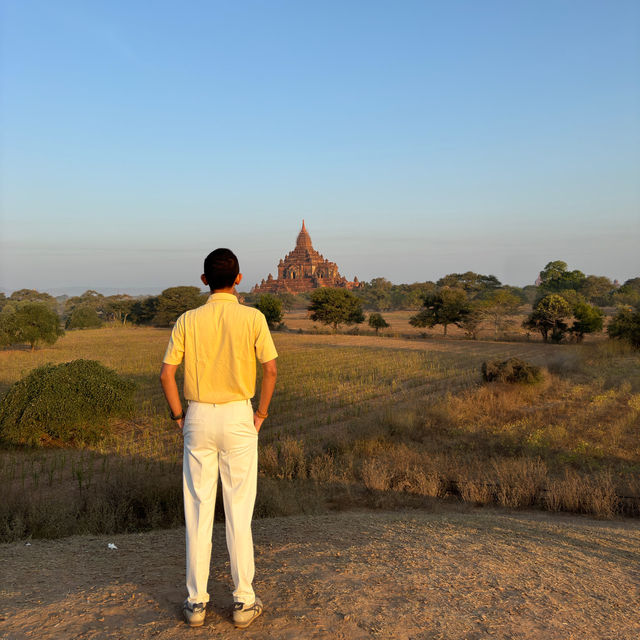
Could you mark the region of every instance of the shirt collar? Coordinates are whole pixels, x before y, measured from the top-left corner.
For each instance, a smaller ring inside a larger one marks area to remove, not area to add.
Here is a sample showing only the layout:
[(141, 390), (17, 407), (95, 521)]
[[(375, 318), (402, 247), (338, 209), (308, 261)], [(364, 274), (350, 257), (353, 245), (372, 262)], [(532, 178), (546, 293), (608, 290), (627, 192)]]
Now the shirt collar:
[(234, 302), (238, 303), (238, 299), (235, 295), (230, 293), (218, 292), (219, 293), (214, 293), (209, 296), (207, 303), (216, 302)]

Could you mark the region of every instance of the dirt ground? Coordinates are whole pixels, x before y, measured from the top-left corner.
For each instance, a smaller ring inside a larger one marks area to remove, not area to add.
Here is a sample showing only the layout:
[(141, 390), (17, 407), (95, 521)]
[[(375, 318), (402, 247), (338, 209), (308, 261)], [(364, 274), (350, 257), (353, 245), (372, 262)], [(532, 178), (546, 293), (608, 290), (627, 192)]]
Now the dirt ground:
[(629, 520), (614, 522), (536, 512), (512, 512), (489, 509), (440, 509), (436, 511), (364, 512), (268, 519), (253, 522), (256, 551), (256, 591), (265, 604), (264, 614), (246, 631), (235, 630), (230, 623), (230, 580), (223, 525), (216, 522), (210, 586), (211, 599), (204, 628), (190, 629), (182, 622), (180, 608), (184, 596), (184, 529), (167, 530), (141, 534), (75, 537), (50, 541), (40, 540), (0, 545), (0, 639), (187, 639), (210, 638), (327, 639), (472, 640), (486, 638), (555, 640), (637, 640), (640, 636), (640, 522)]

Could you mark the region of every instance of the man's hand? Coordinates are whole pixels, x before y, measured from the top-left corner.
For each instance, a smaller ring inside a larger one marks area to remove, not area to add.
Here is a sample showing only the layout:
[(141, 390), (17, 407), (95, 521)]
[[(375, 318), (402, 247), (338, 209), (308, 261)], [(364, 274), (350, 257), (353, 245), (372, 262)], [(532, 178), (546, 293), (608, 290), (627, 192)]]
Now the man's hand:
[(185, 420), (183, 419), (179, 419), (181, 420), (177, 420), (176, 422), (181, 431), (184, 429), (184, 424)]
[(257, 432), (259, 433), (261, 427), (264, 421), (264, 418), (262, 418), (258, 417), (256, 413), (254, 411), (254, 426)]

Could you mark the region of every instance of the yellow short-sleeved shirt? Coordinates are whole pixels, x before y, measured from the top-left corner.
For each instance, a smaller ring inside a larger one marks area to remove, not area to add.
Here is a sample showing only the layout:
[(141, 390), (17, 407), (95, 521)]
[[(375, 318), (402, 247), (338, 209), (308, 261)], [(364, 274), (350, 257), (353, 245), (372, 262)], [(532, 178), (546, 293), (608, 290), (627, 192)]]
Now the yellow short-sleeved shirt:
[(177, 365), (185, 359), (184, 395), (187, 400), (209, 403), (222, 403), (253, 398), (255, 393), (256, 357), (262, 363), (272, 360), (278, 356), (264, 315), (256, 309), (239, 304), (236, 297), (229, 293), (213, 293), (205, 304), (181, 315), (176, 322), (163, 361), (168, 364)]

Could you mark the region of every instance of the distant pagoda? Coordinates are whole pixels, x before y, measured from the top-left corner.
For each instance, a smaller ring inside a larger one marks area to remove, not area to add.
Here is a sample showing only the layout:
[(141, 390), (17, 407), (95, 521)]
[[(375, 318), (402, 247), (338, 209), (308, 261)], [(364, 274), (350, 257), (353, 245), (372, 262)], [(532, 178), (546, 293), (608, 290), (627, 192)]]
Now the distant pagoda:
[(340, 287), (350, 289), (360, 286), (359, 280), (349, 281), (340, 275), (337, 264), (326, 259), (317, 251), (313, 248), (310, 236), (303, 220), (301, 230), (298, 235), (295, 248), (283, 259), (278, 262), (278, 276), (275, 280), (271, 274), (252, 289), (252, 293), (281, 293), (286, 292), (295, 294), (304, 292), (321, 287)]

